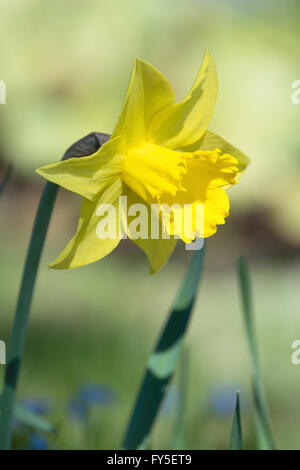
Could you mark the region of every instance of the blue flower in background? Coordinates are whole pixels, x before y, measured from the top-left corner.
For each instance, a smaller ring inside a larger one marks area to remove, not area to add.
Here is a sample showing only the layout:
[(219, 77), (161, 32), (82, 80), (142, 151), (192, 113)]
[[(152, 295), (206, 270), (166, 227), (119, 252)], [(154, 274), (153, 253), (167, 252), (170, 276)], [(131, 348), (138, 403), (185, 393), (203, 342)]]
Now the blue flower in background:
[(27, 408), (31, 411), (37, 414), (42, 415), (48, 414), (52, 411), (53, 407), (53, 404), (51, 400), (44, 399), (31, 397), (32, 398), (27, 398), (22, 400), (21, 403)]
[(105, 406), (112, 405), (116, 400), (116, 395), (114, 391), (111, 387), (106, 386), (102, 386), (95, 384), (84, 384), (80, 389), (79, 393), (79, 397), (80, 401), (88, 405), (101, 405)]
[[(238, 389), (240, 388), (233, 384), (220, 384), (212, 387), (209, 393), (209, 401), (211, 410), (217, 415), (221, 417), (233, 416), (234, 411), (235, 409), (237, 388)], [(242, 404), (243, 406), (243, 393), (241, 393)]]
[(79, 390), (78, 395), (72, 398), (68, 401), (67, 408), (69, 416), (73, 419), (84, 420), (88, 420), (88, 411), (91, 406), (108, 406), (114, 404), (117, 398), (115, 391), (111, 387), (89, 383), (85, 383)]
[(29, 448), (32, 450), (48, 450), (49, 448), (48, 442), (44, 435), (38, 434), (34, 433), (36, 434), (31, 434), (29, 437)]
[[(53, 409), (53, 401), (49, 399), (43, 398), (32, 397), (28, 397), (21, 400), (20, 399), (20, 404), (32, 412), (39, 415), (45, 415), (50, 413)], [(22, 429), (24, 425), (17, 420), (15, 418), (13, 421), (13, 426), (14, 430)]]
[(68, 413), (71, 419), (84, 420), (86, 420), (88, 416), (87, 410), (87, 406), (83, 403), (78, 400), (73, 398), (68, 401), (67, 408)]

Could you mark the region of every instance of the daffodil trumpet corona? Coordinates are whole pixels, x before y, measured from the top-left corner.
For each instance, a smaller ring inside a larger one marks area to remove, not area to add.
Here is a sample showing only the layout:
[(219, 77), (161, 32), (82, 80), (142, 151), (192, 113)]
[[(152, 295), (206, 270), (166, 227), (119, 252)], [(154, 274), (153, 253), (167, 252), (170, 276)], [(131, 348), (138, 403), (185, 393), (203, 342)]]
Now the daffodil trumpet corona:
[[(208, 129), (217, 97), (218, 83), (215, 63), (207, 51), (197, 77), (189, 93), (182, 101), (175, 103), (175, 96), (171, 85), (161, 72), (148, 63), (140, 60), (135, 60), (125, 100), (117, 123), (110, 138), (93, 154), (80, 158), (73, 157), (63, 161), (43, 166), (36, 171), (48, 180), (83, 197), (81, 211), (76, 233), (65, 248), (50, 267), (60, 269), (76, 268), (96, 261), (111, 253), (124, 236), (129, 238), (147, 254), (151, 272), (155, 272), (164, 265), (172, 253), (179, 238), (190, 244), (196, 237), (207, 238), (216, 233), (217, 226), (224, 223), (229, 214), (229, 202), (226, 189), (235, 184), (249, 162), (248, 156)], [(148, 220), (154, 213), (160, 229), (157, 236), (153, 236), (153, 224)], [(105, 219), (110, 211), (115, 221), (112, 229)], [(143, 224), (137, 216), (137, 212), (143, 212)], [(140, 232), (141, 236), (137, 236), (137, 225), (142, 225)], [(185, 222), (188, 218), (190, 222), (187, 230)], [(126, 211), (122, 203), (126, 199)]]

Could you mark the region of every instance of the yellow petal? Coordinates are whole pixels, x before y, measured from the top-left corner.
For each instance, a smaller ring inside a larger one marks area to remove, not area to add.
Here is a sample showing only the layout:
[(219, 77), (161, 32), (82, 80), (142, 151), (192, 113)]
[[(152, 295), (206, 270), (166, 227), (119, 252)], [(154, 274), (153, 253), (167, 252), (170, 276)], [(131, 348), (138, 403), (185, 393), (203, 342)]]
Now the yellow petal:
[(221, 137), (217, 135), (210, 131), (207, 131), (201, 139), (196, 142), (192, 145), (184, 148), (185, 151), (192, 152), (199, 150), (212, 150), (218, 147), (224, 154), (229, 154), (236, 158), (238, 165), (237, 165), (240, 173), (244, 171), (247, 166), (250, 162), (250, 160), (244, 153)]
[(186, 153), (187, 171), (183, 178), (182, 186), (186, 189), (186, 191), (196, 199), (204, 199), (207, 188), (227, 187), (237, 183), (236, 178), (239, 172), (237, 159), (228, 153), (222, 153), (221, 149), (217, 148), (213, 150), (199, 150), (193, 153)]
[(174, 236), (179, 236), (186, 242), (191, 241), (196, 237), (207, 237), (212, 235), (217, 230), (216, 226), (223, 223), (229, 212), (229, 202), (226, 193), (223, 188), (236, 183), (236, 177), (239, 172), (237, 165), (237, 160), (229, 154), (222, 154), (218, 148), (213, 151), (197, 151), (193, 154), (189, 153), (186, 154), (187, 171), (182, 180), (182, 185), (186, 192), (180, 191), (174, 196), (165, 195), (161, 198), (162, 208), (164, 203), (169, 207), (173, 207), (171, 221), (166, 219), (168, 225), (164, 225), (164, 229)]
[[(131, 217), (128, 217), (127, 235), (135, 244), (143, 250), (147, 257), (151, 274), (155, 273), (165, 265), (175, 248), (177, 241), (173, 236), (168, 239), (164, 239), (161, 237), (154, 239), (151, 233), (151, 207), (147, 206), (148, 214), (148, 219), (147, 224), (148, 230), (146, 239), (140, 238), (132, 238), (132, 234), (130, 230)], [(127, 197), (127, 202), (128, 208), (133, 206), (135, 204), (140, 204), (145, 205), (145, 202), (128, 188), (124, 190)], [(161, 224), (158, 232), (161, 234)]]
[(148, 131), (148, 139), (154, 143), (161, 144), (170, 148), (175, 149), (192, 144), (196, 141), (201, 138), (206, 130), (212, 115), (217, 96), (218, 87), (218, 83), (215, 63), (209, 53), (206, 53), (196, 80), (190, 92), (184, 100), (172, 106), (166, 108), (157, 114), (151, 122)]
[(229, 216), (229, 207), (230, 209), (229, 199), (224, 189), (218, 188), (220, 189), (209, 190), (207, 193), (207, 198), (204, 205), (204, 238), (210, 237), (217, 232), (217, 226), (225, 223), (225, 218)]
[(151, 239), (151, 238), (147, 240), (143, 239), (132, 240), (136, 245), (143, 250), (147, 257), (149, 265), (150, 273), (154, 274), (164, 266), (173, 252), (175, 248), (177, 240), (173, 238), (167, 239)]
[(124, 138), (126, 147), (138, 145), (141, 141), (145, 139), (147, 127), (150, 121), (155, 114), (166, 107), (171, 105), (174, 101), (174, 93), (170, 84), (166, 78), (155, 68), (151, 65), (140, 60), (135, 60), (127, 93), (118, 122), (113, 132), (112, 136), (120, 135)]
[(114, 138), (105, 143), (97, 152), (90, 156), (70, 159), (56, 163), (46, 165), (35, 171), (39, 174), (50, 181), (66, 189), (77, 193), (90, 200), (94, 200), (103, 190), (114, 182), (120, 175), (122, 159), (123, 158), (120, 154), (120, 150), (121, 138)]
[[(83, 199), (80, 217), (76, 234), (74, 236), (56, 260), (50, 264), (49, 268), (62, 269), (68, 269), (82, 266), (96, 261), (101, 259), (110, 253), (119, 243), (121, 238), (119, 235), (119, 197), (122, 193), (122, 182), (118, 178), (110, 187), (106, 189), (100, 197), (94, 201)], [(97, 233), (97, 227), (101, 218), (97, 215), (98, 209), (101, 204), (112, 204), (116, 212), (116, 235), (114, 238), (100, 239)]]
[(186, 169), (185, 159), (182, 153), (176, 152), (160, 146), (144, 142), (141, 145), (130, 150), (124, 159), (122, 170), (123, 181), (137, 194), (149, 204), (158, 202), (162, 194), (168, 194), (175, 195), (178, 190), (182, 189), (181, 182)]
[[(164, 230), (170, 232), (171, 236), (178, 238), (179, 237), (186, 243), (190, 243), (196, 238), (206, 238), (212, 236), (217, 230), (217, 226), (225, 223), (225, 219), (229, 214), (229, 200), (225, 190), (221, 188), (211, 189), (206, 192), (206, 197), (204, 201), (199, 201), (189, 202), (177, 200), (173, 203), (173, 207), (170, 220), (164, 215), (163, 220), (167, 220), (168, 224), (164, 223)], [(161, 209), (164, 214), (163, 205)]]

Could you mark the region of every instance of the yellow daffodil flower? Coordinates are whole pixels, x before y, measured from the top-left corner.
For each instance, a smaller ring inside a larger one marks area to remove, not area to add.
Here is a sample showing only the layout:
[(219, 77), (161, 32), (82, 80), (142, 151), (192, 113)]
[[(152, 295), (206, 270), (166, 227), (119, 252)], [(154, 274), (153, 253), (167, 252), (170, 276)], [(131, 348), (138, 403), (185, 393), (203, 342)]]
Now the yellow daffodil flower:
[[(207, 51), (194, 85), (184, 100), (175, 104), (173, 90), (167, 79), (154, 66), (139, 60), (135, 61), (127, 93), (119, 119), (110, 139), (94, 154), (86, 157), (74, 158), (41, 167), (37, 172), (48, 180), (84, 197), (77, 232), (66, 247), (50, 267), (61, 269), (74, 268), (94, 262), (109, 254), (119, 243), (122, 235), (100, 240), (97, 234), (97, 225), (100, 219), (96, 209), (102, 204), (111, 204), (115, 207), (116, 213), (120, 217), (120, 196), (127, 196), (128, 204), (143, 204), (161, 207), (175, 204), (181, 208), (183, 213), (187, 204), (192, 208), (196, 203), (204, 206), (204, 229), (196, 236), (209, 237), (215, 233), (219, 224), (223, 224), (229, 213), (229, 201), (225, 189), (236, 183), (239, 175), (250, 161), (243, 153), (215, 134), (207, 129), (216, 100), (218, 85), (215, 63)], [(156, 272), (167, 260), (175, 248), (179, 231), (174, 218), (169, 228), (169, 238), (134, 238), (127, 226), (127, 236), (147, 254), (151, 271)], [(189, 242), (193, 237), (185, 236), (184, 241)]]

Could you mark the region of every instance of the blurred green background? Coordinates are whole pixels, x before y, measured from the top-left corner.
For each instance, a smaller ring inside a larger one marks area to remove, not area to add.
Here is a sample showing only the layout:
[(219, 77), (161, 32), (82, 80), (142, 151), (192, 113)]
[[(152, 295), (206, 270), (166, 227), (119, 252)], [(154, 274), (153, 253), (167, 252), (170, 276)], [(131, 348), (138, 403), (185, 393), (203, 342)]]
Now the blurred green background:
[[(236, 269), (237, 256), (243, 252), (250, 262), (255, 294), (255, 309), (260, 352), (275, 437), (278, 447), (299, 449), (300, 392), (300, 367), (291, 364), (291, 343), (300, 336), (300, 216), (300, 140), (298, 128), (300, 107), (291, 103), (292, 81), (299, 79), (299, 2), (274, 0), (231, 1), (201, 0), (53, 0), (49, 2), (34, 0), (0, 0), (1, 27), (0, 36), (0, 77), (7, 85), (7, 105), (0, 105), (0, 167), (3, 171), (9, 162), (14, 164), (14, 177), (0, 201), (1, 230), (0, 235), (0, 294), (1, 304), (0, 339), (8, 341), (26, 249), (43, 182), (33, 171), (43, 164), (59, 160), (69, 144), (91, 131), (111, 132), (119, 112), (135, 56), (150, 62), (169, 78), (179, 99), (186, 94), (198, 71), (205, 48), (209, 49), (217, 64), (220, 83), (219, 98), (210, 128), (240, 148), (251, 157), (252, 163), (239, 184), (230, 191), (232, 207), (230, 219), (209, 242), (204, 276), (187, 341), (188, 365), (188, 390), (185, 421), (186, 448), (215, 449), (227, 448), (230, 436), (235, 388), (242, 390), (244, 434), (247, 448), (255, 448), (249, 361), (241, 314)], [(183, 276), (190, 254), (180, 245), (167, 266), (155, 276), (149, 276), (145, 255), (126, 241), (108, 258), (96, 264), (68, 272), (48, 271), (47, 265), (65, 245), (75, 230), (80, 201), (75, 195), (61, 191), (53, 218), (37, 284), (18, 396), (24, 399), (38, 398), (52, 401), (48, 419), (59, 428), (50, 445), (57, 448), (119, 448), (147, 359)], [(112, 404), (91, 404), (88, 419), (70, 413), (70, 402), (80, 387), (88, 383), (111, 387), (117, 397)], [(155, 429), (152, 447), (169, 448), (175, 423), (177, 377)], [(15, 441), (22, 434), (17, 427)]]

